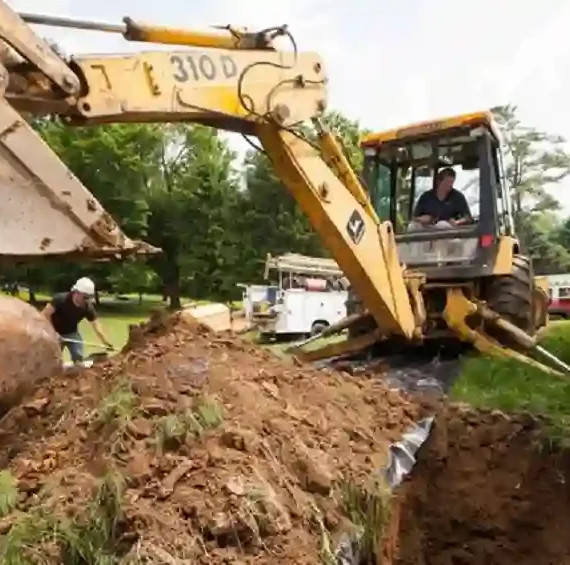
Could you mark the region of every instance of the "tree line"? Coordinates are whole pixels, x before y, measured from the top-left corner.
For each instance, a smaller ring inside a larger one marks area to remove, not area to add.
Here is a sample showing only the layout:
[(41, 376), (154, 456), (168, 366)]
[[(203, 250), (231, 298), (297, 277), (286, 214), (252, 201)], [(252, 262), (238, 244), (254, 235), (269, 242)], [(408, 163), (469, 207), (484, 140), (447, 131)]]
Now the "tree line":
[[(51, 291), (66, 289), (77, 276), (90, 272), (100, 289), (121, 293), (162, 293), (174, 308), (179, 306), (181, 295), (198, 299), (229, 300), (239, 297), (237, 283), (259, 281), (267, 252), (278, 254), (291, 251), (318, 256), (329, 255), (293, 199), (275, 176), (268, 158), (262, 151), (251, 149), (236, 167), (236, 156), (219, 132), (200, 125), (168, 124), (122, 124), (97, 127), (71, 128), (54, 118), (43, 118), (32, 121), (34, 127), (79, 179), (88, 187), (132, 239), (142, 239), (162, 249), (164, 254), (149, 259), (118, 263), (70, 264), (54, 261), (16, 266), (3, 273), (6, 279), (24, 282), (33, 288)], [(559, 217), (560, 203), (546, 188), (560, 184), (570, 173), (570, 157), (563, 138), (540, 131), (519, 122), (515, 105), (493, 108), (503, 133), (505, 145), (505, 176), (512, 195), (514, 220), (524, 248), (534, 257), (538, 271), (546, 273), (570, 271), (570, 220)], [(361, 164), (358, 140), (363, 131), (359, 123), (336, 112), (329, 112), (324, 119), (341, 136), (349, 158), (358, 171)]]

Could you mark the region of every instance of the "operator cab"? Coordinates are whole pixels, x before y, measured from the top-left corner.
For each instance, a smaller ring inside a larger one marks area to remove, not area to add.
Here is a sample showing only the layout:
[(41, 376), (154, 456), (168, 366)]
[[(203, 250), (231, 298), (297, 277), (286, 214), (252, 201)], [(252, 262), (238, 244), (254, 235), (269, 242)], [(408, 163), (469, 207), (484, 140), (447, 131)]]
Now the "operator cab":
[[(501, 235), (513, 235), (511, 208), (508, 192), (503, 189), (503, 176), (499, 134), (490, 112), (480, 112), (433, 121), (424, 122), (385, 132), (366, 136), (361, 143), (364, 153), (363, 179), (370, 195), (373, 206), (380, 219), (392, 223), (402, 262), (412, 268), (417, 267), (429, 275), (430, 268), (437, 269), (437, 278), (469, 277), (491, 273)], [(447, 184), (457, 191), (445, 197), (445, 188), (440, 180), (447, 176)], [(457, 212), (464, 209), (460, 202), (467, 203), (468, 215)]]

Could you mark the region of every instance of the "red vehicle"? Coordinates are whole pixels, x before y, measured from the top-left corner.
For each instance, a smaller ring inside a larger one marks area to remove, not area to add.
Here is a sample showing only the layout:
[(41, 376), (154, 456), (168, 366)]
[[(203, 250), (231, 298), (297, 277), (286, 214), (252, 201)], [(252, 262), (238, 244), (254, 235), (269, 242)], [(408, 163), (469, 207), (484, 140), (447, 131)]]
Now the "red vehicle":
[(549, 316), (553, 319), (559, 318), (566, 319), (570, 319), (570, 274), (560, 274), (558, 275), (549, 275), (547, 278), (549, 285), (549, 292), (550, 300), (548, 310)]

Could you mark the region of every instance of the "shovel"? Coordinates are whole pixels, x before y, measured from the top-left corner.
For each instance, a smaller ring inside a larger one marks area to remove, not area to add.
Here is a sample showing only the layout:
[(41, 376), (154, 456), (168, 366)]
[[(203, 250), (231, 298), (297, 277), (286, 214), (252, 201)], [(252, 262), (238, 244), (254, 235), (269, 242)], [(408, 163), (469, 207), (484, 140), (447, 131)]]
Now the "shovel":
[[(61, 338), (61, 339), (64, 343), (68, 343), (83, 344), (83, 345), (92, 347), (101, 348), (101, 344), (97, 344), (89, 342), (80, 341), (67, 338)], [(111, 346), (109, 349), (114, 352), (118, 351), (117, 350), (117, 349)]]
[[(94, 363), (107, 360), (109, 356), (108, 351), (101, 351), (99, 352), (95, 352), (90, 354), (86, 357), (85, 361)], [(61, 341), (65, 343), (72, 343), (81, 344), (92, 347), (101, 348), (101, 344), (97, 344), (88, 342), (84, 342), (67, 338), (62, 338)], [(113, 352), (117, 352), (117, 349), (113, 347), (107, 348)]]

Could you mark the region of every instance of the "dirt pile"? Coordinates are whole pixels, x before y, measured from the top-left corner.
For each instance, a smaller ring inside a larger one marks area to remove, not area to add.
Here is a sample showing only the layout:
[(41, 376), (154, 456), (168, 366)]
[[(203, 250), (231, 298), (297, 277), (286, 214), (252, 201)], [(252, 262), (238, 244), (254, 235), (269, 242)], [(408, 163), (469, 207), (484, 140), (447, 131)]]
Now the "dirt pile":
[(552, 447), (545, 439), (543, 424), (527, 414), (509, 417), (499, 412), (476, 412), (450, 406), (440, 414), (430, 437), (419, 453), (417, 465), (401, 493), (401, 508), (398, 540), (400, 565), (487, 565), (516, 563), (520, 565), (548, 565), (570, 563), (570, 452)]
[(282, 360), (238, 338), (216, 337), (199, 325), (157, 318), (149, 326), (134, 329), (124, 353), (96, 368), (54, 380), (0, 421), (1, 466), (8, 470), (0, 474), (0, 533), (4, 533), (0, 561), (6, 565), (20, 564), (15, 557), (25, 555), (31, 563), (109, 565), (117, 563), (317, 564), (345, 531), (350, 530), (362, 511), (362, 492), (370, 482), (371, 472), (385, 465), (388, 444), (400, 438), (403, 429), (422, 416), (420, 408), (377, 381), (299, 366)]

